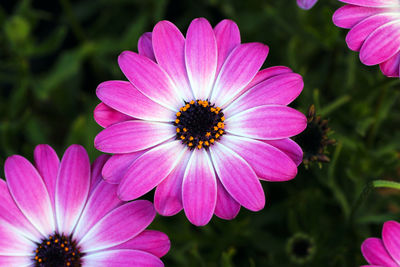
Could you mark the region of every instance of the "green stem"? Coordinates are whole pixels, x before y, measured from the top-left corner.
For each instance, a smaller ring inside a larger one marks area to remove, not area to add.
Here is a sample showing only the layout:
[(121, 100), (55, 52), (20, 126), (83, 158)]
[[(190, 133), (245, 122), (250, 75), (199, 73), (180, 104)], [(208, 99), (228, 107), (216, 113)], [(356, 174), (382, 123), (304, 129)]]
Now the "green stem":
[(400, 183), (392, 181), (378, 180), (374, 180), (372, 184), (374, 188), (390, 188), (400, 190)]

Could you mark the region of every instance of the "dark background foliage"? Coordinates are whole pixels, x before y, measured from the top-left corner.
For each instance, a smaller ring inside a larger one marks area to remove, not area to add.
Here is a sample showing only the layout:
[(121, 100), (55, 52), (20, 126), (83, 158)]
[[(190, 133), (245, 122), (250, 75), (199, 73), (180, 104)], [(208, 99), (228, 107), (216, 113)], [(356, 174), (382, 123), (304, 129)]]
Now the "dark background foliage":
[(170, 236), (172, 243), (171, 252), (162, 259), (169, 266), (302, 266), (293, 260), (294, 253), (287, 250), (289, 240), (300, 232), (313, 239), (315, 254), (303, 266), (357, 266), (365, 263), (360, 252), (361, 241), (370, 236), (379, 236), (383, 222), (390, 219), (399, 219), (400, 204), (398, 191), (378, 189), (365, 190), (367, 183), (375, 179), (400, 180), (399, 156), (400, 146), (399, 80), (384, 77), (376, 66), (368, 68), (359, 62), (358, 54), (347, 49), (344, 39), (346, 31), (334, 26), (331, 19), (333, 13), (341, 4), (337, 1), (320, 0), (310, 12), (299, 9), (294, 0), (199, 0), (195, 1), (175, 0), (131, 0), (99, 1), (83, 0), (35, 1), (2, 1), (0, 8), (0, 173), (2, 177), (5, 158), (18, 152), (31, 160), (34, 147), (41, 142), (54, 146), (60, 156), (69, 144), (78, 143), (86, 147), (92, 160), (100, 154), (93, 148), (93, 138), (102, 129), (94, 122), (92, 112), (98, 101), (95, 94), (96, 87), (101, 81), (124, 78), (117, 64), (117, 55), (124, 50), (137, 51), (136, 41), (143, 32), (150, 31), (157, 21), (167, 19), (174, 22), (184, 33), (193, 17), (206, 17), (214, 25), (224, 18), (230, 18), (238, 23), (244, 42), (257, 41), (270, 45), (270, 54), (264, 66), (285, 65), (304, 76), (305, 88), (293, 106), (306, 113), (310, 104), (315, 104), (317, 113), (329, 120), (337, 144), (329, 149), (331, 161), (320, 168), (317, 163), (307, 169), (301, 164), (298, 175), (293, 181), (282, 183), (263, 183), (268, 202), (264, 210), (254, 213), (243, 209), (234, 221), (224, 221), (214, 217), (208, 226), (197, 228), (190, 224), (182, 214), (169, 218), (157, 217), (151, 228), (162, 230)]

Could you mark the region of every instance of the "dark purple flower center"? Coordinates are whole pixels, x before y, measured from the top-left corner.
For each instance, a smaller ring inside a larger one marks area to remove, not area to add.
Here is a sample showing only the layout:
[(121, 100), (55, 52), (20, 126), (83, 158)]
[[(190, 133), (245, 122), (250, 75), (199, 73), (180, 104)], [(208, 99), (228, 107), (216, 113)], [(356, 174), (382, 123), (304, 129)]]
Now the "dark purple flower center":
[(224, 130), (225, 126), (224, 122), (225, 118), (221, 108), (217, 107), (213, 104), (211, 104), (206, 100), (193, 100), (189, 102), (185, 102), (185, 106), (181, 107), (179, 112), (176, 113), (176, 119), (173, 124), (176, 126), (176, 140), (182, 140), (182, 143), (187, 145), (191, 149), (199, 148), (198, 149), (204, 148), (207, 149), (225, 134)]
[(34, 257), (35, 264), (33, 265), (36, 267), (82, 267), (81, 258), (83, 255), (80, 251), (75, 240), (70, 236), (61, 235), (56, 233), (52, 235), (50, 235), (47, 239), (43, 239), (42, 242), (37, 244), (37, 248), (34, 252), (35, 256)]

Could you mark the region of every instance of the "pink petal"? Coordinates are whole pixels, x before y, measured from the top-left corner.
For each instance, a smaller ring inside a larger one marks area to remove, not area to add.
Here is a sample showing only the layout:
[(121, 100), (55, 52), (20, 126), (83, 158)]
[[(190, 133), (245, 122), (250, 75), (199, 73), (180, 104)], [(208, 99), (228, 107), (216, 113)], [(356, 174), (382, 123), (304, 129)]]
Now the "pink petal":
[(26, 255), (28, 256), (0, 256), (0, 266), (12, 266), (25, 267), (32, 266), (32, 259), (31, 255)]
[(384, 223), (384, 224), (382, 232), (382, 238), (384, 245), (386, 249), (394, 260), (400, 265), (400, 225), (398, 222), (394, 221), (388, 221)]
[(4, 166), (5, 175), (7, 180), (8, 187), (13, 198), (18, 207), (25, 216), (42, 235), (47, 235), (55, 231), (55, 226), (52, 208), (51, 201), (44, 182), (42, 178), (34, 167), (29, 161), (22, 157), (17, 155), (15, 155), (8, 158), (7, 159)]
[(187, 31), (185, 49), (185, 59), (188, 76), (195, 99), (201, 99), (205, 100), (209, 97), (215, 77), (217, 65), (217, 45), (214, 32), (211, 26), (207, 20), (203, 18), (197, 18), (192, 21)]
[(391, 13), (383, 13), (374, 15), (367, 18), (356, 25), (350, 30), (346, 37), (346, 42), (349, 48), (354, 51), (359, 51), (361, 48), (364, 42), (371, 33), (378, 28), (383, 25), (391, 21), (396, 18), (400, 18), (400, 16), (394, 13), (390, 14)]
[(155, 58), (152, 45), (152, 33), (150, 32), (146, 32), (139, 38), (138, 43), (138, 49), (139, 55), (142, 55), (154, 61), (156, 61)]
[(361, 247), (362, 254), (369, 264), (378, 265), (382, 265), (386, 267), (398, 267), (398, 266), (388, 253), (383, 244), (382, 240), (381, 240), (377, 238), (367, 238), (363, 243)]
[(164, 265), (160, 259), (152, 254), (145, 252), (137, 250), (132, 250), (123, 249), (119, 250), (108, 250), (100, 252), (87, 255), (82, 258), (84, 266), (97, 266), (120, 267), (130, 267), (134, 266), (147, 267), (163, 267)]
[(283, 152), (290, 157), (297, 166), (302, 162), (303, 158), (303, 152), (300, 146), (295, 142), (289, 138), (285, 138), (287, 139), (273, 140), (265, 140), (264, 142), (273, 146), (277, 148)]
[(269, 140), (280, 139), (290, 137), (298, 134), (306, 128), (307, 124), (306, 118), (303, 114), (296, 110), (285, 106), (275, 105), (266, 105), (249, 109), (226, 119), (226, 131), (235, 135), (258, 139)]
[(52, 205), (54, 205), (55, 194), (56, 182), (60, 161), (54, 149), (47, 145), (42, 144), (37, 146), (34, 151), (35, 165), (39, 173), (43, 179), (45, 183)]
[(380, 64), (380, 68), (383, 74), (387, 76), (388, 77), (399, 77), (400, 59), (400, 53), (398, 53), (386, 61)]
[(103, 103), (101, 101), (96, 107), (94, 111), (94, 118), (97, 123), (102, 127), (105, 128), (111, 125), (116, 123), (135, 119), (131, 117), (117, 111), (109, 107)]
[(258, 84), (272, 77), (279, 75), (288, 73), (292, 73), (292, 71), (290, 68), (283, 66), (274, 66), (259, 71), (252, 80), (246, 87), (243, 91), (245, 91), (244, 92)]
[(123, 203), (117, 196), (117, 185), (108, 184), (107, 182), (101, 181), (99, 185), (95, 188), (93, 192), (88, 199), (87, 203), (84, 209), (77, 225), (74, 232), (74, 237), (79, 240), (101, 219), (109, 212), (115, 208)]
[(125, 201), (135, 199), (145, 194), (151, 190), (167, 177), (181, 159), (187, 148), (178, 141), (171, 141), (156, 147), (145, 153), (136, 160), (129, 168), (119, 186), (118, 190), (118, 194), (121, 199)]
[(248, 90), (236, 100), (231, 103), (228, 107), (224, 109), (224, 113), (229, 117), (244, 110), (263, 105), (272, 104), (287, 105), (293, 101), (301, 92), (304, 85), (303, 80), (301, 75), (294, 73), (289, 73), (287, 74), (277, 75), (260, 83)]
[(333, 16), (333, 23), (337, 26), (343, 28), (349, 29), (353, 27), (361, 21), (368, 17), (385, 11), (385, 9), (368, 7), (364, 7), (351, 5), (346, 5), (342, 7), (338, 9), (337, 9)]
[(223, 106), (242, 92), (248, 83), (252, 80), (259, 70), (267, 57), (269, 49), (268, 46), (258, 43), (249, 43), (240, 45), (233, 49), (229, 56), (226, 60), (216, 80), (211, 97), (211, 102), (215, 103), (219, 106)]
[(186, 152), (182, 157), (181, 161), (177, 165), (173, 171), (158, 185), (155, 191), (154, 199), (154, 203), (156, 211), (160, 214), (164, 216), (171, 216), (176, 214), (182, 210), (182, 184), (184, 173), (186, 169), (191, 153)]
[(108, 106), (122, 113), (132, 117), (144, 120), (157, 121), (169, 122), (174, 120), (174, 112), (153, 101), (144, 95), (129, 82), (123, 81), (107, 81), (100, 84), (97, 88), (96, 93), (99, 99)]
[(231, 196), (225, 189), (219, 180), (218, 178), (217, 181), (217, 200), (215, 210), (214, 212), (217, 217), (227, 220), (231, 220), (235, 218), (236, 217), (240, 210), (240, 204), (235, 200), (234, 200)]
[(219, 142), (210, 148), (210, 150), (214, 167), (222, 184), (229, 194), (240, 204), (250, 210), (257, 211), (263, 209), (265, 202), (265, 196), (261, 184), (251, 166), (242, 158), (237, 154)]
[(215, 208), (217, 197), (217, 190), (216, 179), (214, 169), (207, 153), (206, 149), (198, 150), (193, 150), (184, 175), (182, 187), (182, 200), (185, 213), (189, 221), (196, 226), (205, 226), (211, 219)]
[(216, 39), (218, 52), (217, 69), (218, 74), (222, 66), (232, 50), (241, 43), (240, 33), (239, 29), (237, 25), (234, 21), (228, 19), (224, 19), (219, 23), (215, 26), (214, 31)]
[(67, 234), (72, 232), (76, 223), (77, 222), (86, 202), (90, 187), (90, 163), (88, 155), (85, 149), (79, 145), (71, 145), (65, 152), (61, 162), (56, 185), (55, 207), (58, 229), (59, 232)]
[(307, 10), (311, 9), (316, 3), (319, 0), (297, 0), (297, 3), (300, 8)]
[(182, 34), (175, 25), (168, 21), (162, 21), (157, 23), (153, 30), (153, 45), (158, 64), (166, 71), (174, 83), (178, 92), (185, 101), (193, 99), (193, 96), (185, 65), (185, 40)]
[(370, 34), (368, 38), (365, 41), (360, 51), (360, 59), (364, 64), (369, 65), (373, 65), (381, 63), (387, 60), (391, 57), (395, 55), (400, 49), (400, 39), (395, 37), (400, 35), (400, 20), (397, 20), (386, 24), (380, 27)]
[(101, 155), (92, 163), (91, 168), (91, 183), (90, 187), (89, 194), (90, 195), (100, 182), (103, 181), (102, 173), (102, 169), (105, 163), (109, 160), (111, 156), (109, 155), (103, 155), (105, 154)]
[(123, 51), (118, 58), (118, 62), (121, 69), (130, 82), (142, 93), (149, 98), (163, 106), (174, 111), (178, 109), (182, 106), (183, 102), (175, 91), (174, 87), (165, 71), (153, 61), (145, 57), (130, 51)]
[(278, 149), (264, 142), (256, 140), (230, 135), (225, 135), (221, 141), (221, 143), (230, 148), (246, 161), (253, 169), (259, 178), (264, 180), (277, 182), (291, 180), (297, 175), (297, 165), (284, 153)]
[(111, 153), (128, 153), (152, 147), (163, 142), (168, 139), (172, 138), (176, 135), (175, 128), (172, 124), (144, 121), (127, 121), (112, 125), (99, 133), (95, 138), (95, 147), (102, 152)]
[[(14, 227), (0, 223), (0, 255), (13, 256), (31, 256), (33, 252), (36, 248), (36, 244), (30, 240), (24, 237), (17, 232)], [(5, 265), (0, 265), (3, 266)]]
[(340, 1), (349, 4), (361, 6), (370, 7), (398, 7), (398, 4), (399, 6), (398, 0), (338, 0)]
[(130, 165), (139, 157), (148, 150), (141, 150), (141, 151), (124, 154), (118, 154), (114, 155), (107, 161), (102, 170), (102, 174), (104, 179), (109, 183), (114, 184), (119, 184), (124, 176)]
[(169, 250), (171, 245), (170, 241), (168, 237), (165, 233), (153, 230), (144, 230), (143, 232), (128, 241), (117, 246), (111, 249), (126, 249), (139, 250), (150, 253), (158, 257), (163, 257)]
[(146, 200), (138, 200), (123, 205), (113, 210), (95, 224), (84, 237), (80, 240), (79, 244), (82, 248), (82, 252), (86, 253), (106, 249), (120, 244), (126, 242), (140, 233), (152, 222), (155, 217), (156, 213), (152, 204), (152, 203)]

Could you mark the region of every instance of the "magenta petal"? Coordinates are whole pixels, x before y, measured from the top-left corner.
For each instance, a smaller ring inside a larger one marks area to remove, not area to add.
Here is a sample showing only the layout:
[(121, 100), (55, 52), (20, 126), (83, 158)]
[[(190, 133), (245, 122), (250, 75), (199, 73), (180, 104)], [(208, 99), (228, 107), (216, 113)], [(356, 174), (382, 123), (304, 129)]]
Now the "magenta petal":
[(264, 180), (278, 182), (293, 179), (297, 174), (297, 166), (285, 153), (274, 147), (264, 142), (252, 139), (230, 135), (225, 135), (221, 141), (221, 143), (230, 148), (245, 160), (253, 169), (259, 178)]
[(135, 250), (123, 249), (118, 250), (108, 250), (96, 253), (88, 254), (82, 258), (84, 266), (96, 266), (119, 267), (130, 267), (134, 266), (147, 267), (163, 267), (164, 265), (160, 259), (152, 254), (143, 251)]
[(56, 182), (60, 161), (54, 149), (47, 145), (42, 144), (37, 146), (34, 151), (35, 165), (39, 173), (43, 179), (45, 183), (52, 205), (54, 205), (55, 194)]
[(51, 201), (44, 182), (42, 178), (34, 167), (29, 161), (22, 157), (17, 155), (15, 155), (8, 158), (5, 163), (4, 170), (10, 192), (18, 207), (21, 211), (43, 236), (52, 233), (55, 229), (55, 225)]
[(138, 200), (123, 205), (113, 210), (95, 224), (79, 242), (79, 244), (82, 248), (82, 252), (86, 253), (106, 249), (120, 244), (126, 242), (140, 233), (152, 222), (155, 217), (156, 213), (151, 202), (144, 200)]
[(197, 18), (192, 21), (187, 31), (185, 49), (185, 61), (188, 75), (195, 99), (201, 99), (205, 100), (209, 97), (215, 77), (217, 65), (217, 45), (214, 32), (209, 22), (203, 18)]
[(174, 113), (170, 110), (160, 105), (144, 95), (129, 82), (123, 81), (107, 81), (102, 83), (97, 87), (96, 92), (99, 99), (108, 106), (120, 112), (132, 117), (144, 120), (168, 122), (173, 121), (174, 117)]
[(400, 265), (400, 223), (399, 223), (395, 221), (388, 221), (384, 223), (384, 224), (382, 232), (382, 239), (385, 247), (393, 259)]
[(338, 0), (340, 1), (349, 4), (361, 6), (370, 7), (381, 7), (379, 8), (386, 7), (398, 7), (399, 3), (398, 0)]
[(177, 91), (181, 96), (185, 100), (193, 99), (190, 83), (187, 74), (185, 63), (185, 40), (182, 34), (175, 25), (168, 21), (162, 21), (157, 23), (153, 30), (153, 45), (158, 64), (166, 71), (175, 84)]
[(92, 163), (91, 168), (91, 183), (89, 192), (89, 196), (91, 193), (103, 179), (102, 174), (102, 169), (105, 163), (109, 160), (111, 156), (109, 155), (103, 155), (105, 154), (101, 155)]
[(183, 207), (182, 202), (182, 184), (184, 173), (186, 169), (191, 153), (185, 152), (181, 160), (177, 165), (173, 171), (160, 183), (155, 190), (154, 201), (155, 208), (157, 212), (164, 216), (171, 216), (176, 214), (181, 211)]
[(180, 99), (174, 88), (174, 87), (165, 71), (153, 61), (145, 57), (130, 51), (123, 51), (118, 58), (118, 62), (121, 69), (130, 82), (143, 94), (152, 100), (174, 111), (178, 109), (183, 103), (182, 99)]
[(220, 143), (216, 143), (214, 146), (210, 147), (211, 154), (214, 167), (222, 184), (229, 194), (240, 204), (246, 208), (253, 211), (259, 211), (265, 206), (265, 196), (260, 182), (250, 165), (242, 158), (237, 154), (225, 146)]
[(215, 215), (219, 217), (220, 218), (227, 220), (231, 220), (235, 218), (239, 212), (240, 210), (240, 204), (230, 196), (230, 195), (225, 189), (219, 180), (218, 178), (217, 181), (217, 200), (215, 210)]
[(90, 163), (88, 155), (85, 149), (79, 145), (71, 145), (65, 152), (61, 162), (56, 185), (55, 208), (57, 221), (58, 231), (62, 233), (68, 234), (72, 232), (76, 223), (78, 220), (85, 205), (90, 187)]
[(215, 208), (217, 197), (217, 190), (216, 179), (214, 169), (208, 155), (207, 151), (203, 150), (193, 150), (185, 172), (182, 187), (182, 200), (185, 213), (190, 222), (197, 226), (205, 226), (211, 219)]
[(259, 106), (264, 105), (272, 104), (287, 105), (297, 98), (304, 86), (303, 80), (301, 75), (294, 73), (290, 73), (286, 74), (278, 75), (259, 83), (255, 86), (247, 91), (237, 99), (232, 102), (228, 107), (224, 109), (225, 114), (229, 117), (235, 114), (248, 109)]
[(99, 133), (95, 138), (94, 142), (97, 149), (103, 152), (110, 153), (129, 153), (149, 148), (161, 143), (175, 136), (176, 135), (175, 128), (172, 124), (146, 121), (127, 121), (112, 125)]
[(249, 82), (252, 80), (259, 70), (267, 57), (269, 50), (268, 46), (260, 43), (248, 43), (237, 46), (230, 54), (223, 65), (217, 78), (210, 98), (211, 102), (215, 103), (219, 106), (223, 106), (240, 94)]
[(217, 67), (217, 74), (219, 72), (226, 59), (234, 48), (241, 43), (240, 32), (238, 27), (236, 23), (229, 19), (225, 19), (220, 22), (215, 26), (214, 30), (217, 43), (218, 54)]
[(300, 8), (307, 10), (311, 9), (316, 3), (319, 0), (297, 0), (297, 3)]
[(32, 260), (31, 255), (26, 255), (28, 256), (0, 256), (0, 266), (10, 266), (27, 267), (32, 266)]
[[(24, 237), (17, 232), (16, 232), (15, 228), (11, 226), (7, 226), (1, 223), (0, 224), (0, 255), (13, 256), (31, 256), (36, 247), (36, 244), (30, 240)], [(40, 240), (35, 240), (38, 241)], [(0, 265), (3, 266), (5, 265)]]
[(385, 248), (381, 239), (375, 238), (367, 238), (363, 243), (361, 247), (362, 254), (369, 264), (377, 265), (381, 265), (387, 267), (398, 267), (398, 266), (392, 258), (388, 253), (388, 252)]
[(139, 157), (148, 150), (141, 150), (141, 151), (124, 154), (117, 154), (112, 156), (105, 164), (102, 170), (102, 174), (104, 179), (109, 183), (114, 184), (119, 184), (124, 176), (130, 165)]
[(342, 7), (338, 9), (337, 9), (333, 16), (333, 23), (337, 26), (343, 28), (349, 29), (353, 27), (361, 21), (366, 18), (375, 14), (377, 14), (385, 10), (379, 8), (363, 7), (351, 5), (346, 5)]
[(388, 77), (399, 77), (400, 61), (400, 53), (397, 53), (397, 54), (386, 61), (381, 63), (380, 66), (382, 73)]
[(121, 199), (125, 201), (135, 199), (143, 195), (151, 190), (167, 177), (181, 159), (182, 155), (186, 151), (186, 147), (183, 146), (180, 141), (172, 141), (158, 146), (145, 153), (136, 160), (129, 168), (119, 186), (118, 190), (118, 194)]
[(292, 73), (291, 69), (285, 66), (274, 66), (259, 71), (243, 91), (244, 92), (258, 84), (266, 80), (275, 76), (283, 74)]
[(155, 58), (152, 45), (152, 33), (150, 32), (146, 32), (139, 38), (138, 43), (138, 49), (139, 55), (142, 55), (154, 61), (156, 61)]
[(298, 134), (306, 128), (307, 124), (306, 117), (300, 112), (294, 109), (285, 106), (275, 105), (265, 105), (246, 110), (231, 117), (226, 120), (226, 131), (235, 135), (264, 140), (271, 140), (287, 138)]
[(109, 107), (103, 103), (101, 101), (96, 107), (94, 111), (94, 118), (97, 123), (102, 127), (105, 128), (111, 125), (116, 123), (135, 119), (131, 117), (117, 111)]
[(117, 246), (111, 249), (128, 249), (145, 251), (154, 255), (157, 257), (163, 257), (169, 250), (171, 245), (170, 241), (168, 237), (165, 233), (153, 230), (144, 230), (143, 232), (128, 241)]
[(303, 158), (303, 152), (300, 146), (294, 141), (289, 138), (285, 138), (287, 139), (273, 140), (267, 140), (263, 141), (277, 148), (289, 156), (297, 166), (302, 162)]

